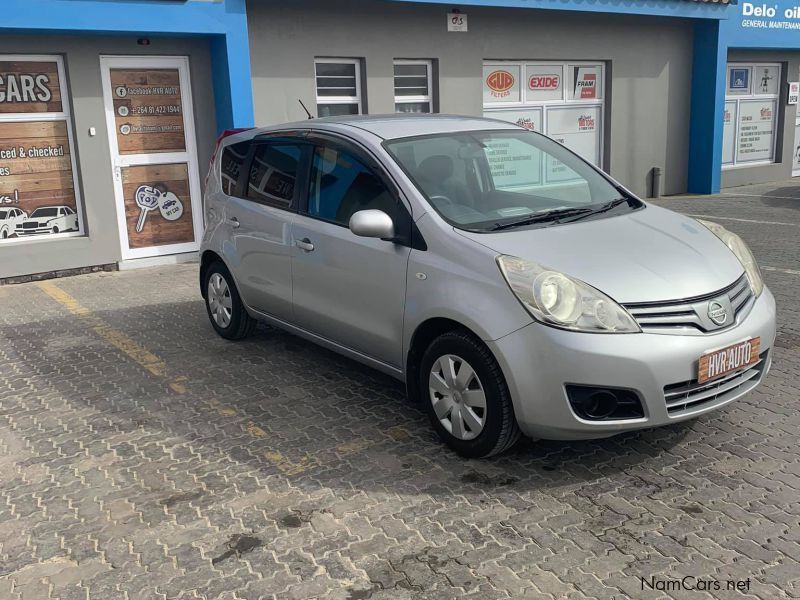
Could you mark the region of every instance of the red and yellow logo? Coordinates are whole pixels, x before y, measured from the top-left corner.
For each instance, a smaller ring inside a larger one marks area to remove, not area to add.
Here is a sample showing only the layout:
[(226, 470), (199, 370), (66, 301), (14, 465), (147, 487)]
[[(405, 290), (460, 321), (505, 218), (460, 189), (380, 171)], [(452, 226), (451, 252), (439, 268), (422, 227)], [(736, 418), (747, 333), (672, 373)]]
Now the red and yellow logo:
[(486, 84), (496, 97), (500, 97), (507, 96), (515, 84), (515, 78), (513, 74), (505, 70), (496, 70), (489, 74), (486, 80)]

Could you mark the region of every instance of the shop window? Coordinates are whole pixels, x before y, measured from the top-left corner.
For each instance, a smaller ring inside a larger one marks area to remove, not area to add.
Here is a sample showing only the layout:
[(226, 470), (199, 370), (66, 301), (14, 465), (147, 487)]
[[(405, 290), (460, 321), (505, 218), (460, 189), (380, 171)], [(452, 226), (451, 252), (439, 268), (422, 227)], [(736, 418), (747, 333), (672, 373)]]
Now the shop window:
[(395, 60), (394, 67), (395, 113), (434, 113), (433, 90), (433, 65), (431, 60)]
[(776, 133), (778, 118), (778, 100), (781, 76), (781, 68), (779, 64), (732, 63), (727, 65), (726, 88), (726, 97), (723, 114), (723, 167), (731, 167), (773, 163), (775, 159)]
[[(483, 96), (484, 116), (511, 122), (532, 130), (546, 134), (569, 148), (596, 166), (602, 166), (604, 100), (605, 96), (605, 66), (599, 62), (573, 62), (527, 61), (504, 62), (486, 61), (483, 66)], [(576, 175), (555, 159), (545, 159), (541, 167), (545, 183), (559, 183), (572, 180)]]
[(62, 58), (58, 56), (24, 55), (0, 55), (0, 243), (15, 243), (56, 236), (64, 237), (84, 234), (80, 194), (77, 188), (76, 166), (70, 115), (70, 107)]
[(361, 61), (357, 59), (315, 59), (315, 72), (317, 107), (318, 117), (362, 114), (363, 106), (361, 72)]

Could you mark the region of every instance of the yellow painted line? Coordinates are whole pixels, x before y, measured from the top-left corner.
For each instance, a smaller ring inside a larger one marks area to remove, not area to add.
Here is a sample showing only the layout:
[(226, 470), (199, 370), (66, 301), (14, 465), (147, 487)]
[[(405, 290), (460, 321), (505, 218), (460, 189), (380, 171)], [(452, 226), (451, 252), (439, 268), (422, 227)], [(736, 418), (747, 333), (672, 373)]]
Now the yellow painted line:
[[(145, 348), (124, 333), (114, 328), (102, 319), (93, 314), (90, 310), (80, 304), (75, 298), (52, 282), (46, 281), (37, 284), (39, 288), (64, 307), (70, 312), (84, 320), (99, 337), (112, 345), (146, 370), (157, 377), (165, 379), (168, 377), (166, 364), (162, 359)], [(181, 376), (167, 382), (168, 387), (180, 395), (186, 393), (186, 389), (183, 383), (188, 380), (185, 376)]]

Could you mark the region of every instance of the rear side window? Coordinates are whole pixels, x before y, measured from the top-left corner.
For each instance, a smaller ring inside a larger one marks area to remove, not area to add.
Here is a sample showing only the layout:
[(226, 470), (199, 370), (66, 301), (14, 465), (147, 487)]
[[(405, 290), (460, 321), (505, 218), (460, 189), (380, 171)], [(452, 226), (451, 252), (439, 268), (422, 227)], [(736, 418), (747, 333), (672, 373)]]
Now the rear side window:
[(261, 143), (256, 146), (248, 178), (247, 198), (259, 202), (280, 208), (289, 209), (293, 203), (302, 151), (301, 146), (287, 143)]
[(225, 147), (221, 160), (221, 181), (223, 193), (232, 196), (236, 195), (236, 185), (242, 168), (243, 168), (251, 144), (250, 140)]

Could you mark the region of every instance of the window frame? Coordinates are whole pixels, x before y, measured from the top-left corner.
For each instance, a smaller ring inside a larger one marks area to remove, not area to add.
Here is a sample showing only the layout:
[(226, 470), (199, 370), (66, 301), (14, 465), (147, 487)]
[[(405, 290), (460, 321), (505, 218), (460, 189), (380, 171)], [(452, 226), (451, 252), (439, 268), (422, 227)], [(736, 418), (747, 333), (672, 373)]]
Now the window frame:
[[(722, 166), (723, 171), (752, 167), (767, 166), (779, 163), (778, 148), (778, 139), (782, 131), (782, 126), (785, 116), (781, 99), (782, 84), (785, 70), (783, 63), (777, 62), (753, 61), (747, 62), (731, 61), (726, 63), (725, 76), (725, 94), (723, 102), (723, 108), (731, 102), (734, 106), (733, 114), (735, 118), (733, 124), (733, 149), (732, 162), (724, 162), (724, 154)], [(739, 157), (739, 142), (741, 122), (741, 109), (742, 103), (772, 101), (774, 108), (772, 143), (769, 159), (746, 160), (742, 161)], [(756, 92), (755, 78), (757, 69), (765, 67), (778, 69), (778, 81), (775, 93), (760, 93)], [(737, 68), (749, 70), (748, 92), (744, 93), (733, 93), (729, 91), (730, 71)], [(723, 121), (723, 137), (725, 126)]]
[[(395, 114), (407, 114), (397, 110), (397, 104), (419, 104), (424, 103), (428, 105), (429, 110), (427, 114), (435, 114), (435, 109), (433, 79), (433, 59), (394, 59), (393, 64), (393, 82)], [(397, 75), (394, 71), (394, 67), (402, 65), (426, 65), (428, 95), (419, 96), (398, 96), (396, 82)]]
[[(307, 187), (310, 165), (310, 151), (312, 147), (306, 141), (305, 136), (295, 136), (286, 132), (280, 132), (276, 134), (251, 138), (248, 153), (242, 168), (235, 188), (236, 196), (230, 196), (240, 200), (286, 212), (297, 213), (300, 201)], [(257, 148), (265, 144), (280, 145), (290, 145), (297, 146), (301, 151), (295, 185), (292, 200), (288, 207), (248, 195), (250, 173)]]
[[(358, 107), (358, 115), (364, 114), (363, 110), (364, 106), (362, 83), (362, 59), (356, 58), (314, 57), (314, 89), (318, 116), (320, 105), (351, 105), (356, 104)], [(317, 64), (352, 64), (355, 68), (355, 84), (356, 96), (320, 96), (317, 81), (319, 77), (317, 73)]]

